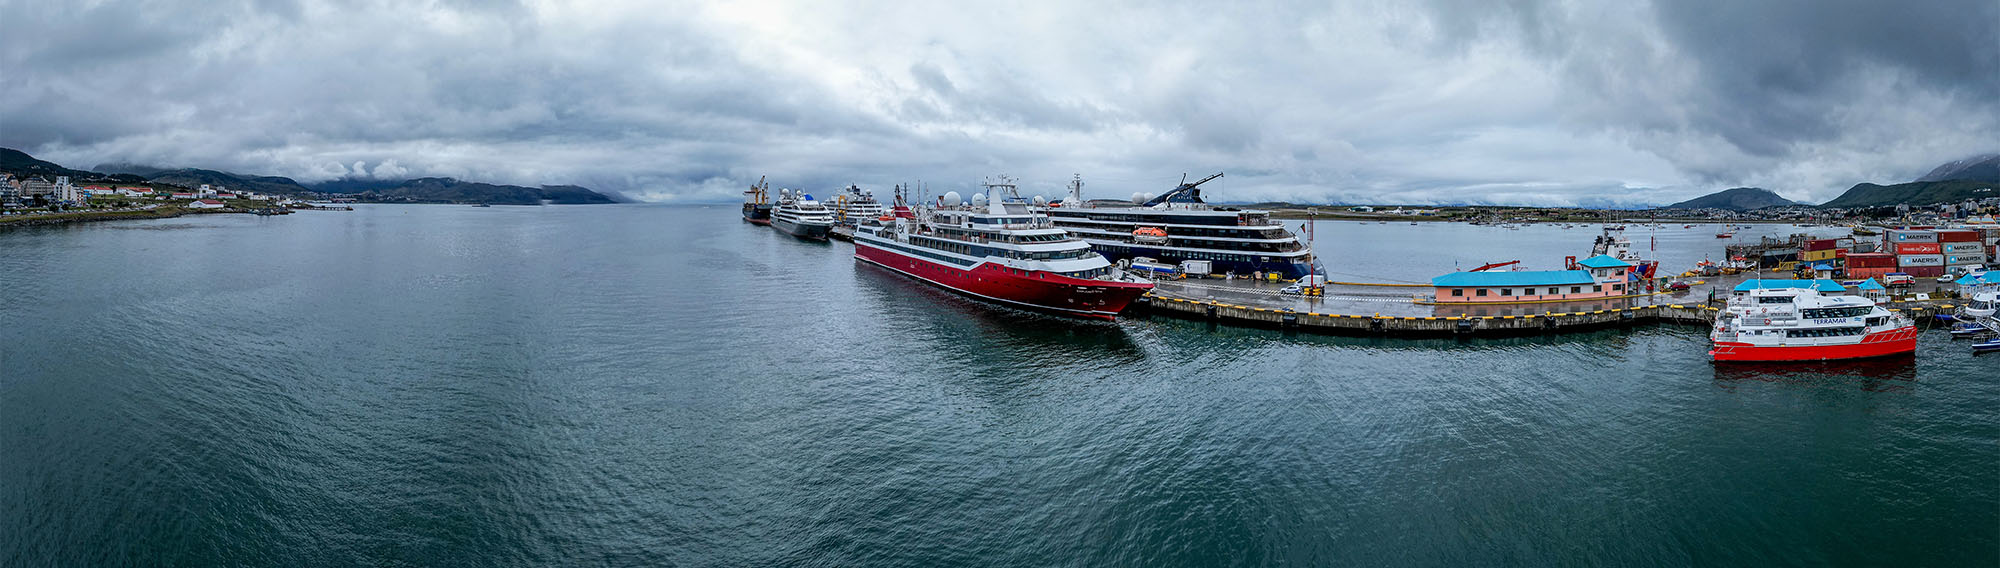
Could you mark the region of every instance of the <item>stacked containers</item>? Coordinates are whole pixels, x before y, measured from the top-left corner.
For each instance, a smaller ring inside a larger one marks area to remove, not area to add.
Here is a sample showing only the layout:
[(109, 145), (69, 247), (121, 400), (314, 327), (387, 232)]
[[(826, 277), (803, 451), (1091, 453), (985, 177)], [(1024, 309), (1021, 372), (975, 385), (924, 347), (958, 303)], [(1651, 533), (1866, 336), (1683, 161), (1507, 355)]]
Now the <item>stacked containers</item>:
[(1846, 255), (1846, 277), (1854, 279), (1875, 278), (1879, 280), (1884, 275), (1898, 271), (1897, 260), (1895, 255), (1887, 253), (1854, 253)]
[(1982, 241), (1983, 236), (1979, 231), (1965, 230), (1943, 230), (1937, 231), (1941, 252), (1945, 258), (1944, 264), (1947, 271), (1959, 268), (1970, 268), (1982, 266), (1987, 262), (1987, 247)]
[(1832, 263), (1837, 256), (1837, 243), (1835, 239), (1821, 239), (1808, 241), (1801, 254), (1800, 261), (1809, 264)]
[(1938, 236), (1936, 232), (1927, 230), (1893, 230), (1888, 232), (1887, 239), (1897, 258), (1897, 265), (1900, 271), (1920, 278), (1942, 276), (1945, 271), (1945, 260), (1941, 246), (1937, 241)]

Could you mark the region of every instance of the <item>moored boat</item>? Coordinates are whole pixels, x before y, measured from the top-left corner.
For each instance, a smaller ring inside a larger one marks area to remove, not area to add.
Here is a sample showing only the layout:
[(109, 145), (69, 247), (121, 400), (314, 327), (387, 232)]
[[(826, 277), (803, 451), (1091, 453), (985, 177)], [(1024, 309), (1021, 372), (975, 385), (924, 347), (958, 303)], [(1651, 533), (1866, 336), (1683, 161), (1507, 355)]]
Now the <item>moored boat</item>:
[(742, 206), (742, 215), (744, 220), (758, 225), (771, 225), (771, 218), (772, 206), (768, 201), (768, 185), (761, 176), (759, 182), (745, 191), (746, 201)]
[(1217, 271), (1246, 275), (1256, 272), (1275, 273), (1290, 279), (1314, 273), (1312, 251), (1266, 211), (1211, 206), (1202, 199), (1199, 185), (1223, 176), (1219, 173), (1192, 183), (1181, 183), (1178, 187), (1158, 196), (1134, 195), (1134, 207), (1089, 207), (1082, 198), (1080, 178), (1071, 181), (1069, 198), (1046, 212), (1054, 223), (1090, 244), (1095, 251), (1114, 261), (1146, 256), (1173, 265), (1189, 260), (1208, 260)]
[(961, 205), (955, 192), (946, 194), (938, 206), (919, 208), (906, 218), (900, 206), (888, 224), (864, 227), (854, 233), (856, 258), (953, 291), (1014, 306), (1088, 318), (1112, 319), (1154, 285), (1122, 274), (1108, 259), (1092, 250), (1091, 245), (1051, 223), (1049, 218), (1018, 197), (1014, 184), (1005, 178), (985, 185), (992, 199), (977, 194), (969, 205)]
[(1827, 280), (1758, 281), (1746, 282), (1718, 316), (1710, 336), (1713, 346), (1709, 354), (1713, 361), (1771, 362), (1852, 359), (1909, 354), (1915, 352), (1918, 330), (1913, 321), (1903, 315), (1888, 311), (1866, 297), (1845, 294), (1840, 284)]
[(815, 240), (827, 240), (834, 222), (831, 211), (812, 197), (797, 190), (781, 189), (778, 203), (772, 210), (770, 223), (772, 227), (799, 238)]

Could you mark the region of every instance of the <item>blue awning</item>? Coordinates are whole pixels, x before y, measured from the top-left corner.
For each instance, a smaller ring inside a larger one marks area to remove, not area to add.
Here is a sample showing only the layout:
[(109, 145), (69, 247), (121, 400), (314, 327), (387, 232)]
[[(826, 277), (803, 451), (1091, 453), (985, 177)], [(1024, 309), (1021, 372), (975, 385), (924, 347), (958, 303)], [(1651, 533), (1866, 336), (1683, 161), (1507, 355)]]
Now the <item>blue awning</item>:
[(1447, 287), (1485, 287), (1573, 285), (1596, 284), (1589, 272), (1582, 270), (1563, 270), (1559, 271), (1462, 272), (1456, 272), (1432, 278), (1432, 286)]
[(1856, 286), (1861, 290), (1887, 290), (1884, 286), (1872, 278), (1868, 278)]
[(1954, 282), (1960, 285), (1971, 285), (2000, 284), (2000, 275), (1996, 275), (1996, 271), (1988, 271), (1976, 274), (1967, 274)]
[(1613, 268), (1630, 267), (1634, 265), (1615, 258), (1608, 255), (1598, 255), (1578, 262), (1579, 265), (1589, 268)]

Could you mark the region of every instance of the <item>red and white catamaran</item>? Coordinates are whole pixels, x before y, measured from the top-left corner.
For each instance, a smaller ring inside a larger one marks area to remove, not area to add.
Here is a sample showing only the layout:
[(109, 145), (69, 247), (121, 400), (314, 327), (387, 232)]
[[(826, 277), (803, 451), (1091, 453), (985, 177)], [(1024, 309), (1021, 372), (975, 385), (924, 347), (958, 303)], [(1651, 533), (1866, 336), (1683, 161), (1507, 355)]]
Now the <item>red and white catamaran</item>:
[(1915, 352), (1918, 330), (1911, 319), (1878, 306), (1875, 302), (1862, 296), (1822, 294), (1821, 285), (1839, 286), (1831, 281), (1790, 281), (1800, 285), (1763, 283), (1766, 287), (1755, 287), (1730, 298), (1711, 333), (1713, 361), (1811, 361), (1864, 358), (1907, 354)]
[(954, 291), (1016, 306), (1090, 318), (1111, 319), (1154, 286), (1149, 282), (1123, 274), (1108, 259), (1092, 251), (1090, 245), (1057, 227), (1017, 195), (1015, 184), (1003, 177), (999, 183), (984, 184), (992, 198), (976, 194), (970, 204), (961, 205), (957, 193), (947, 193), (936, 207), (919, 207), (907, 218), (901, 205), (880, 225), (862, 226), (854, 233), (855, 257)]

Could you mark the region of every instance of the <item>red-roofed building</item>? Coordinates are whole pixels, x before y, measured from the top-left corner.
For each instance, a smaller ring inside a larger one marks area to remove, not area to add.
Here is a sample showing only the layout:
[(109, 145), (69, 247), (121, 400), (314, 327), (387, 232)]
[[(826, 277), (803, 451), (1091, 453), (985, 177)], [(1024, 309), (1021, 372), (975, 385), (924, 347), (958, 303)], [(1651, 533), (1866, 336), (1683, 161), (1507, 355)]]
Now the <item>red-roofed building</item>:
[(205, 209), (223, 208), (225, 204), (219, 200), (207, 199), (201, 199), (188, 204), (188, 208)]

